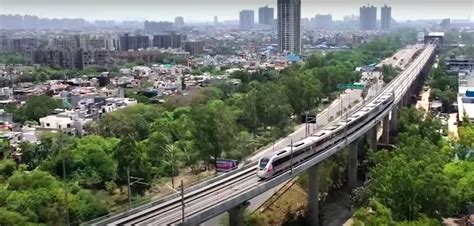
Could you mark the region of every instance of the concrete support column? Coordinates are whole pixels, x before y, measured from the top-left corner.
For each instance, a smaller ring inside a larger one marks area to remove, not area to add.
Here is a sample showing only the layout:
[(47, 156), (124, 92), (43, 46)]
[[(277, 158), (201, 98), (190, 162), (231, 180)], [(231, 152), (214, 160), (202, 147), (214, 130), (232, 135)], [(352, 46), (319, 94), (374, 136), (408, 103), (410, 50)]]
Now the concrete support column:
[(243, 203), (229, 210), (228, 209), (229, 219), (229, 226), (244, 226), (244, 218), (243, 216), (245, 208), (250, 204), (247, 201)]
[(349, 145), (349, 149), (348, 168), (348, 187), (350, 193), (354, 188), (358, 187), (357, 186), (357, 177), (358, 157), (358, 149), (359, 143), (357, 139), (356, 141), (355, 141)]
[(318, 198), (319, 190), (319, 169), (318, 171), (319, 165), (317, 164), (308, 169), (309, 178), (308, 201), (308, 211), (310, 219), (311, 225), (314, 226), (318, 226), (319, 224), (319, 196)]
[(394, 108), (393, 108), (391, 112), (390, 125), (390, 131), (397, 131), (398, 125), (398, 115), (399, 111), (398, 106)]
[(383, 130), (381, 140), (382, 143), (387, 144), (389, 143), (389, 136), (390, 128), (389, 115), (388, 115), (384, 117), (383, 122)]
[(370, 147), (370, 148), (372, 151), (376, 151), (377, 149), (377, 127), (375, 126), (369, 130)]

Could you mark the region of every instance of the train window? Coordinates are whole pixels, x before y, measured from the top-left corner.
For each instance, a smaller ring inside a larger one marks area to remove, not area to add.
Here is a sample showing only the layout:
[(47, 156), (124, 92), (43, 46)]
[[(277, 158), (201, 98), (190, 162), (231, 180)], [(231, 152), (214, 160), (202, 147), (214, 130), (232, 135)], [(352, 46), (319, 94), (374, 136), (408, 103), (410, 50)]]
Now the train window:
[(321, 132), (314, 135), (315, 136), (320, 137), (325, 135), (327, 133)]
[(326, 129), (332, 131), (338, 128), (338, 126), (333, 126), (329, 128)]
[(276, 155), (281, 155), (287, 152), (285, 151), (287, 150), (284, 150), (280, 152)]
[(264, 169), (269, 161), (269, 159), (267, 158), (262, 158), (260, 161), (260, 166), (259, 164), (260, 170)]
[(304, 142), (300, 142), (292, 145), (294, 146), (292, 147), (298, 147), (304, 144)]

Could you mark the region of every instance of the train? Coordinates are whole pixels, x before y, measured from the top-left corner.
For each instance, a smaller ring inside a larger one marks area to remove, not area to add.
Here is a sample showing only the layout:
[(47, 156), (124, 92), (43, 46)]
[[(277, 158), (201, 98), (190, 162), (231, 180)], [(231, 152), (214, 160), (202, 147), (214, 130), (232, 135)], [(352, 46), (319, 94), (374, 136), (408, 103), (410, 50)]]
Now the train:
[(259, 159), (257, 169), (257, 176), (262, 179), (268, 179), (278, 174), (291, 167), (292, 164), (295, 165), (310, 158), (332, 146), (340, 142), (361, 128), (379, 115), (387, 110), (393, 103), (395, 99), (395, 96), (393, 92), (387, 92), (381, 94), (375, 98), (368, 104), (337, 123), (309, 136), (308, 137), (281, 149), (263, 156)]

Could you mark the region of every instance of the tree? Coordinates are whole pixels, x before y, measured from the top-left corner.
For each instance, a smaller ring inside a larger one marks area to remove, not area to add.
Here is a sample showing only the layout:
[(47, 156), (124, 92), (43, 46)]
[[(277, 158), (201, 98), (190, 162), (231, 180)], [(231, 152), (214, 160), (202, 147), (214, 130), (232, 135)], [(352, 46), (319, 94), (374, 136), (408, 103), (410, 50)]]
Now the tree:
[(131, 137), (138, 141), (142, 140), (146, 138), (148, 134), (148, 123), (151, 123), (155, 117), (159, 114), (160, 110), (150, 105), (139, 104), (134, 106), (130, 106), (108, 114), (99, 122), (98, 127), (99, 134), (106, 137), (118, 137), (116, 138)]
[[(13, 219), (19, 220), (19, 224), (23, 225), (22, 222), (29, 222), (38, 224), (59, 225), (64, 224), (64, 207), (65, 197), (62, 183), (48, 173), (43, 171), (36, 170), (31, 172), (26, 172), (16, 171), (8, 180), (8, 187), (0, 193), (5, 200), (0, 207), (7, 211), (0, 211), (0, 221), (4, 221), (8, 225), (7, 219), (2, 219), (6, 214)], [(79, 188), (77, 189), (72, 189), (68, 195), (69, 209), (70, 216), (74, 225), (84, 221), (104, 214), (108, 211), (105, 203), (85, 190)]]
[(258, 117), (260, 122), (266, 127), (268, 126), (282, 128), (286, 127), (289, 123), (289, 117), (291, 114), (291, 106), (288, 101), (288, 99), (283, 88), (282, 88), (276, 84), (266, 84), (257, 87), (257, 103), (256, 108)]
[(0, 153), (2, 157), (2, 159), (4, 159), (8, 157), (9, 156), (10, 156), (12, 148), (11, 150), (11, 147), (9, 141), (4, 140), (0, 140)]
[(459, 193), (460, 201), (463, 207), (469, 202), (472, 202), (474, 199), (474, 190), (471, 188), (474, 183), (474, 161), (456, 161), (446, 164), (444, 167), (444, 172), (454, 183), (457, 192)]
[(361, 208), (356, 211), (353, 216), (354, 220), (354, 226), (368, 226), (389, 225), (396, 225), (393, 219), (391, 210), (379, 202), (375, 200), (371, 200), (367, 208)]
[(10, 211), (4, 208), (0, 208), (0, 225), (8, 226), (23, 225), (27, 225), (28, 223), (28, 218), (22, 215), (18, 212), (12, 211)]
[(388, 83), (387, 84), (397, 76), (399, 72), (392, 66), (390, 65), (385, 65), (385, 63), (382, 67), (382, 71), (383, 79), (384, 83)]
[(395, 226), (435, 226), (440, 225), (439, 221), (435, 219), (431, 219), (424, 217), (418, 220), (414, 221), (410, 221), (396, 222), (392, 217), (392, 211), (388, 208), (379, 202), (375, 200), (371, 200), (367, 208), (361, 208), (356, 211), (353, 216), (354, 220), (354, 226), (376, 226), (380, 225)]
[(282, 82), (286, 89), (286, 94), (295, 114), (299, 116), (306, 110), (311, 110), (317, 106), (321, 97), (321, 84), (314, 74), (309, 71), (309, 72), (290, 74), (285, 77)]
[(77, 179), (82, 184), (90, 186), (97, 184), (102, 184), (107, 181), (112, 181), (116, 179), (117, 163), (113, 157), (114, 151), (118, 145), (120, 139), (112, 138), (103, 138), (99, 136), (86, 136), (76, 142), (74, 149), (71, 151), (74, 168), (72, 172), (73, 177)]
[(41, 95), (39, 96), (33, 96), (26, 100), (26, 103), (24, 109), (23, 108), (24, 113), (28, 120), (37, 121), (41, 118), (51, 114), (52, 113), (54, 109), (61, 108), (62, 104), (57, 100), (45, 95)]
[[(223, 151), (231, 150), (234, 139), (233, 140), (236, 129), (235, 121), (236, 117), (229, 107), (225, 105), (223, 101), (215, 100), (217, 101), (212, 101), (205, 105), (201, 105), (194, 107), (191, 111), (191, 116), (193, 123), (192, 133), (195, 141), (196, 146), (201, 158), (208, 163), (213, 162), (220, 157)], [(211, 161), (212, 158), (215, 159)]]
[(9, 177), (13, 174), (16, 169), (16, 164), (13, 160), (9, 159), (5, 159), (5, 160), (0, 161), (0, 173), (4, 178), (8, 178)]

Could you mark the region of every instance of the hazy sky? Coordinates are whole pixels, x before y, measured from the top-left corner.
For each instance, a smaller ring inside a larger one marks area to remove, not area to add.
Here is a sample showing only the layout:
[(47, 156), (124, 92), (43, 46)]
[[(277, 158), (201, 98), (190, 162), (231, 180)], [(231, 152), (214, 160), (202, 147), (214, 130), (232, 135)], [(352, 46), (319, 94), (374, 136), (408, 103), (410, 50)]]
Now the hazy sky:
[[(75, 18), (79, 17), (89, 20), (103, 19), (118, 20), (173, 20), (177, 16), (183, 16), (186, 21), (212, 21), (214, 16), (218, 16), (219, 21), (237, 19), (239, 11), (243, 9), (254, 9), (257, 13), (258, 7), (266, 5), (275, 8), (277, 0), (0, 0), (0, 14), (32, 14), (42, 17)], [(371, 0), (302, 0), (302, 17), (312, 17), (316, 14), (332, 14), (334, 19), (340, 19), (345, 15), (358, 14), (358, 8), (363, 5), (372, 4), (379, 7), (385, 4), (392, 6), (392, 17), (397, 20), (450, 18), (459, 19), (474, 19), (474, 0)], [(380, 10), (378, 10), (378, 18), (380, 18)]]

